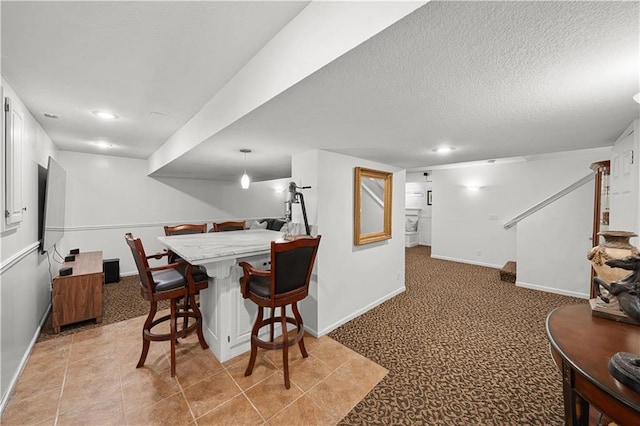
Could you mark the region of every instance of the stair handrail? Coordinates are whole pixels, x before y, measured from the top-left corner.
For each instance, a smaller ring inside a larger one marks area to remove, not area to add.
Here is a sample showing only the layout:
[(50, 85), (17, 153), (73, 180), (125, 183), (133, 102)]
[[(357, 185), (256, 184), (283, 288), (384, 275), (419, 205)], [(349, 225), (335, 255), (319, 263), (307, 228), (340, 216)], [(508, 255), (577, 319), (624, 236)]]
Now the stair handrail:
[(520, 221), (550, 204), (568, 194), (578, 188), (594, 180), (596, 173), (592, 172), (570, 185), (541, 201), (510, 220), (503, 225), (504, 229), (509, 229), (514, 226)]

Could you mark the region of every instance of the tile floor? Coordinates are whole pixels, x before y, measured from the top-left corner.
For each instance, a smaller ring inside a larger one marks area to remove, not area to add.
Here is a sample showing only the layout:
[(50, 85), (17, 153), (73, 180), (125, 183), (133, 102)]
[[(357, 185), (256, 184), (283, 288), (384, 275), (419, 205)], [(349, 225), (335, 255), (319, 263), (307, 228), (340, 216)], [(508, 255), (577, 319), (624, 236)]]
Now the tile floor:
[(178, 345), (176, 378), (170, 378), (169, 342), (152, 342), (145, 368), (135, 369), (141, 350), (141, 329), (145, 317), (141, 317), (37, 343), (1, 418), (2, 425), (161, 425), (260, 425), (335, 425), (387, 374), (387, 370), (326, 336), (319, 339), (304, 337), (309, 358), (302, 358), (297, 345), (289, 349), (291, 389), (284, 388), (280, 351), (259, 351), (252, 376), (243, 377), (249, 359), (247, 353), (221, 364), (210, 351), (201, 349), (194, 334)]

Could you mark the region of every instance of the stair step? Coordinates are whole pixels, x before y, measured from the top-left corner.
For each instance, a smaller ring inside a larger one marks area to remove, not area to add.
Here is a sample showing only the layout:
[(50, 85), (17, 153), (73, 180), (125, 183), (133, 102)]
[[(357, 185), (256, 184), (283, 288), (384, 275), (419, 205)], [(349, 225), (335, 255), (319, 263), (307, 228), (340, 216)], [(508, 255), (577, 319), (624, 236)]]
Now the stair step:
[(516, 261), (507, 261), (503, 267), (500, 271), (500, 280), (502, 281), (514, 283), (516, 282)]

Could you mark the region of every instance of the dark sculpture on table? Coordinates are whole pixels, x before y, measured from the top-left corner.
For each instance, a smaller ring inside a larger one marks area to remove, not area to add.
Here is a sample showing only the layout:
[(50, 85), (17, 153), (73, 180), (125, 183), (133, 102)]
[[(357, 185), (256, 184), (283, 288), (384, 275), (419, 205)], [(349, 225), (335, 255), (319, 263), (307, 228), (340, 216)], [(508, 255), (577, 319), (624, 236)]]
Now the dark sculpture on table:
[(597, 276), (593, 278), (596, 285), (596, 293), (604, 302), (609, 303), (609, 298), (602, 295), (600, 287), (604, 287), (613, 296), (617, 297), (619, 303), (622, 310), (631, 318), (640, 322), (640, 256), (628, 256), (621, 259), (612, 259), (605, 262), (607, 266), (633, 271), (622, 279), (608, 283)]
[[(609, 299), (601, 294), (601, 287), (604, 287), (611, 295), (616, 297), (623, 312), (636, 321), (640, 322), (640, 256), (628, 256), (621, 259), (613, 259), (606, 261), (607, 266), (633, 271), (622, 279), (607, 283), (598, 277), (594, 278), (597, 295), (608, 304)], [(609, 372), (618, 380), (635, 391), (640, 393), (640, 356), (635, 354), (624, 352), (618, 352), (611, 357), (608, 364)]]

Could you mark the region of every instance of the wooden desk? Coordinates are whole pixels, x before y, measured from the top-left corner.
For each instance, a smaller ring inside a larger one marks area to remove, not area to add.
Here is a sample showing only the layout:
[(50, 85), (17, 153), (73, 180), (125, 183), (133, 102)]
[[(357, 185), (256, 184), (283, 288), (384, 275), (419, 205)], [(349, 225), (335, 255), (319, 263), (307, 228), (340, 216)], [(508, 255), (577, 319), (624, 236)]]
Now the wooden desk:
[(52, 324), (54, 333), (60, 333), (61, 326), (77, 322), (95, 318), (98, 323), (102, 322), (103, 312), (103, 284), (104, 280), (102, 251), (75, 254), (74, 262), (65, 262), (62, 266), (73, 268), (73, 274), (66, 276), (57, 276), (53, 278), (52, 291)]
[(616, 352), (628, 352), (640, 355), (640, 326), (632, 325), (592, 316), (589, 304), (559, 307), (547, 316), (546, 331), (550, 343), (551, 353), (562, 374), (565, 415), (565, 425), (589, 425), (589, 403), (621, 426), (640, 424), (640, 394), (632, 390), (616, 380), (608, 371), (608, 361)]
[(268, 269), (270, 258), (270, 242), (283, 239), (284, 233), (263, 229), (238, 231), (214, 232), (202, 234), (190, 234), (158, 237), (158, 241), (190, 263), (204, 268), (209, 278), (209, 287), (200, 293), (200, 306), (203, 317), (203, 332), (211, 350), (222, 363), (250, 349), (251, 330), (257, 310), (256, 305), (243, 299), (240, 293), (238, 280), (242, 271), (237, 265), (241, 259), (259, 268)]

